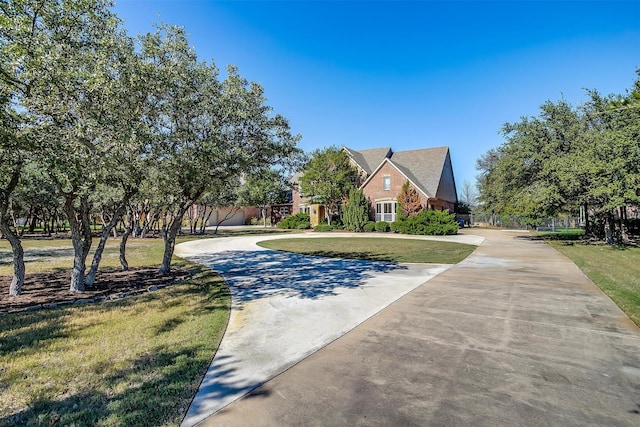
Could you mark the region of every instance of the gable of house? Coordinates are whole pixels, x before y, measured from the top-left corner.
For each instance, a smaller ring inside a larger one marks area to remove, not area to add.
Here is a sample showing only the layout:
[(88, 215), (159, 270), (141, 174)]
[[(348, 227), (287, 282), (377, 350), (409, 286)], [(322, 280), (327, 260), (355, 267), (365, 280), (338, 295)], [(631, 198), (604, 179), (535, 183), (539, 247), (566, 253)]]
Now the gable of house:
[(412, 183), (419, 190), (430, 198), (434, 198), (449, 202), (453, 204), (457, 203), (457, 197), (455, 189), (455, 182), (448, 147), (441, 147), (394, 152), (390, 160)]
[[(396, 200), (399, 193), (401, 192), (403, 184), (410, 178), (394, 164), (389, 159), (385, 159), (373, 172), (363, 184), (360, 188), (362, 189), (372, 202), (384, 200)], [(419, 189), (413, 182), (412, 185), (417, 188), (423, 202), (425, 202), (430, 197)]]
[[(457, 195), (448, 146), (442, 147), (396, 152), (392, 152), (390, 156), (383, 159), (379, 166), (369, 175), (362, 185), (361, 189), (370, 188), (376, 191), (381, 177), (397, 175), (396, 181), (400, 175), (405, 178), (399, 183), (400, 187), (407, 179), (421, 193), (428, 199), (439, 199), (453, 204), (457, 203)], [(398, 173), (392, 173), (391, 168), (395, 168)], [(380, 169), (385, 169), (381, 174)]]

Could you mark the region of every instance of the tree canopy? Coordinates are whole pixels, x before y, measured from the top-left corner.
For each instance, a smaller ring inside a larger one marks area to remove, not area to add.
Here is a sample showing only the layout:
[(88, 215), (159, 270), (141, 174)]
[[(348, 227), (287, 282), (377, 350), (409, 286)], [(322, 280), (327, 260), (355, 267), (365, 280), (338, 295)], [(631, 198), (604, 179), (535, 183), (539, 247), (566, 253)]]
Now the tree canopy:
[[(74, 261), (69, 288), (76, 293), (93, 284), (104, 245), (111, 229), (125, 215), (128, 233), (159, 221), (165, 241), (165, 257), (159, 272), (169, 272), (175, 240), (187, 208), (204, 199), (222, 200), (214, 194), (230, 195), (229, 186), (236, 186), (242, 176), (258, 174), (273, 167), (296, 167), (301, 152), (296, 146), (301, 136), (290, 133), (288, 121), (268, 107), (262, 86), (244, 79), (233, 65), (228, 67), (226, 79), (221, 79), (216, 65), (201, 61), (188, 42), (184, 28), (160, 23), (156, 31), (134, 39), (126, 34), (117, 16), (111, 11), (112, 2), (102, 0), (18, 0), (0, 3), (0, 232), (10, 240), (14, 254), (14, 279), (10, 292), (17, 295), (24, 280), (24, 266), (17, 226), (18, 215), (46, 216), (43, 212), (63, 211), (70, 229), (74, 248)], [(99, 216), (105, 225), (89, 273), (85, 274), (87, 257), (92, 246), (91, 223)], [(126, 265), (123, 239), (121, 254), (123, 269)], [(33, 185), (52, 190), (43, 195)]]
[(590, 99), (584, 105), (574, 107), (565, 101), (547, 102), (540, 107), (540, 115), (533, 117), (523, 117), (518, 123), (506, 123), (501, 130), (505, 141), (500, 147), (490, 150), (478, 160), (480, 199), (484, 209), (497, 213), (518, 215), (533, 219), (578, 211), (581, 206), (586, 207), (607, 223), (609, 241), (615, 227), (613, 220), (615, 210), (626, 205), (639, 205), (640, 196), (640, 78), (626, 94), (603, 96), (594, 90), (586, 91)]
[(302, 170), (302, 175), (299, 180), (300, 190), (301, 195), (310, 199), (312, 203), (316, 203), (324, 205), (326, 209), (327, 219), (330, 224), (332, 214), (337, 214), (340, 204), (347, 199), (350, 190), (358, 186), (360, 177), (358, 170), (353, 166), (347, 154), (335, 145), (321, 149), (317, 149), (313, 152), (309, 161)]

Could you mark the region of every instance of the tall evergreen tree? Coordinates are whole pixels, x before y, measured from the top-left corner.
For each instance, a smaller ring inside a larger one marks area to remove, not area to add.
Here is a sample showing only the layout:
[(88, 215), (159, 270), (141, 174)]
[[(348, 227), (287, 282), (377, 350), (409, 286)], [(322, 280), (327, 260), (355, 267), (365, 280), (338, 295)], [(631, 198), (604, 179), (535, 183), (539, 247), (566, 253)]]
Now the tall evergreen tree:
[(353, 188), (349, 192), (349, 196), (346, 202), (342, 208), (342, 221), (345, 228), (347, 230), (355, 232), (362, 232), (370, 217), (370, 205), (369, 201), (362, 190)]

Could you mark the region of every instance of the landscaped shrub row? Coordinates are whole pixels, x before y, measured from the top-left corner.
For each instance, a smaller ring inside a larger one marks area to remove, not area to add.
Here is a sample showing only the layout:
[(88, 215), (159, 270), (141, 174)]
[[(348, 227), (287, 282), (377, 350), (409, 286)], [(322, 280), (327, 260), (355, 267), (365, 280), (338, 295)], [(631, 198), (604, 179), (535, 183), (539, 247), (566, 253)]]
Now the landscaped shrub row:
[(320, 224), (314, 227), (314, 231), (321, 232), (331, 231), (335, 228), (331, 225), (327, 224)]
[[(363, 231), (368, 232), (386, 232), (391, 231), (402, 234), (423, 235), (444, 235), (457, 234), (458, 228), (458, 224), (455, 220), (455, 215), (447, 213), (443, 211), (425, 210), (414, 216), (388, 224), (387, 222), (381, 221), (376, 222), (370, 221), (364, 224)], [(278, 224), (278, 228), (289, 229), (307, 229), (311, 228), (309, 215), (304, 213), (299, 213), (286, 218)], [(314, 227), (314, 231), (324, 232), (343, 228), (341, 222), (337, 221), (333, 224), (320, 224)]]
[(311, 228), (309, 215), (305, 213), (297, 213), (299, 214), (292, 215), (286, 218), (277, 224), (278, 228), (287, 229), (307, 229)]
[(426, 211), (426, 210), (409, 218), (397, 221), (390, 224), (383, 221), (374, 222), (370, 221), (363, 226), (364, 232), (386, 232), (391, 231), (396, 233), (418, 235), (444, 235), (457, 234), (458, 228), (458, 224), (455, 220), (455, 215), (440, 211)]
[(391, 231), (398, 232), (403, 234), (418, 235), (448, 235), (457, 234), (458, 228), (458, 224), (455, 219), (455, 214), (449, 214), (443, 211), (430, 210), (426, 210), (409, 218), (391, 223)]

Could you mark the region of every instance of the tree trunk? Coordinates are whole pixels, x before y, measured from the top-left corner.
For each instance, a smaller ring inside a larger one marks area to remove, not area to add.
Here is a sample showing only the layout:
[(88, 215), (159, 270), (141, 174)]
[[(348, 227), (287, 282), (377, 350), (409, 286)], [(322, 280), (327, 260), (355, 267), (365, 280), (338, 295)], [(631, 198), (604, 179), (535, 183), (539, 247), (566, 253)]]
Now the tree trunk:
[(10, 285), (9, 294), (13, 296), (21, 295), (25, 277), (24, 252), (19, 237), (14, 233), (5, 217), (0, 220), (0, 229), (9, 242), (12, 248), (14, 269), (12, 280)]
[(34, 233), (37, 225), (38, 216), (34, 213), (31, 219), (29, 227), (29, 233)]
[(9, 291), (10, 295), (16, 296), (21, 294), (25, 278), (24, 252), (19, 238), (15, 231), (11, 229), (9, 212), (10, 200), (10, 196), (17, 186), (19, 180), (21, 168), (21, 163), (15, 165), (11, 174), (11, 178), (6, 186), (0, 189), (0, 231), (2, 235), (8, 239), (12, 248), (13, 255), (14, 271)]
[(590, 220), (588, 208), (588, 204), (584, 202), (584, 216), (585, 232), (585, 236), (589, 236), (592, 232), (592, 228), (590, 225)]
[(629, 238), (627, 231), (626, 225), (627, 213), (626, 206), (621, 206), (623, 207), (619, 207), (619, 226), (621, 238), (621, 243), (628, 242)]
[(123, 220), (124, 232), (123, 232), (119, 248), (119, 259), (121, 266), (122, 271), (128, 271), (129, 267), (126, 258), (126, 245), (130, 236), (133, 232), (134, 216), (132, 209), (129, 209), (129, 213), (125, 217), (123, 214)]
[(91, 266), (89, 272), (85, 278), (85, 286), (93, 286), (95, 282), (95, 278), (107, 240), (110, 234), (112, 229), (114, 229), (124, 211), (126, 204), (122, 204), (118, 209), (116, 209), (109, 223), (105, 225), (101, 234), (100, 240), (93, 257)]
[(173, 218), (168, 227), (163, 227), (162, 233), (164, 241), (164, 249), (163, 260), (158, 273), (162, 275), (168, 274), (171, 270), (171, 262), (175, 246), (176, 237), (181, 228), (182, 220), (184, 215), (191, 205), (191, 202), (187, 202), (187, 204), (181, 207)]
[(86, 264), (86, 259), (92, 244), (90, 225), (89, 211), (86, 196), (82, 197), (80, 201), (79, 211), (75, 212), (74, 205), (75, 196), (66, 194), (65, 198), (64, 209), (69, 221), (71, 232), (71, 236), (74, 249), (74, 259), (73, 268), (71, 276), (70, 287), (70, 292), (84, 292), (85, 288), (84, 283)]
[(614, 243), (615, 225), (615, 220), (613, 214), (610, 209), (606, 214), (605, 233), (605, 237), (607, 245), (611, 245)]
[(119, 251), (119, 259), (121, 266), (122, 271), (128, 271), (129, 267), (126, 258), (126, 244), (131, 233), (131, 229), (127, 228), (123, 234), (120, 244)]
[(200, 234), (204, 235), (206, 231), (206, 227), (208, 222), (209, 222), (211, 215), (212, 217), (213, 209), (210, 209), (206, 215), (203, 219), (200, 230)]

